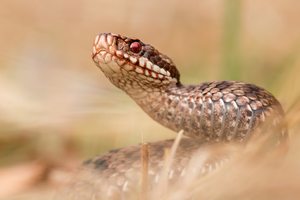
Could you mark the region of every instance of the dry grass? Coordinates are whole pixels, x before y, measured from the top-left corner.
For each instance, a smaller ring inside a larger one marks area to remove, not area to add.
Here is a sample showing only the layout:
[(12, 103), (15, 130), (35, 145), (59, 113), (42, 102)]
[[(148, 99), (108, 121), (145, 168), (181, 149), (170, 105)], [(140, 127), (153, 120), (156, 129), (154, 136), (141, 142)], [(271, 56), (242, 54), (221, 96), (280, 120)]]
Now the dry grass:
[[(295, 136), (296, 131), (300, 128), (299, 126), (291, 129), (292, 138), (289, 149), (287, 152), (281, 148), (277, 149), (266, 147), (263, 152), (261, 146), (266, 143), (267, 137), (252, 141), (247, 146), (233, 145), (218, 145), (211, 148), (203, 148), (193, 156), (190, 162), (186, 167), (186, 175), (182, 177), (177, 181), (172, 183), (168, 181), (168, 173), (174, 157), (176, 153), (176, 148), (180, 141), (181, 135), (179, 134), (176, 139), (171, 150), (166, 152), (165, 164), (158, 183), (152, 184), (144, 182), (148, 180), (145, 170), (140, 175), (140, 181), (137, 180), (135, 184), (130, 186), (128, 192), (120, 192), (117, 187), (97, 176), (97, 172), (88, 170), (80, 171), (76, 178), (71, 181), (71, 187), (62, 190), (63, 192), (57, 194), (57, 200), (64, 199), (72, 200), (105, 199), (133, 199), (154, 200), (154, 199), (177, 200), (204, 199), (297, 199), (300, 197), (299, 160), (300, 155), (299, 150), (300, 140), (299, 136)], [(203, 176), (201, 168), (205, 165), (206, 160), (217, 153), (223, 155), (230, 155), (230, 158), (214, 170)], [(147, 162), (148, 160), (141, 159), (141, 162)], [(144, 185), (148, 185), (147, 190)]]

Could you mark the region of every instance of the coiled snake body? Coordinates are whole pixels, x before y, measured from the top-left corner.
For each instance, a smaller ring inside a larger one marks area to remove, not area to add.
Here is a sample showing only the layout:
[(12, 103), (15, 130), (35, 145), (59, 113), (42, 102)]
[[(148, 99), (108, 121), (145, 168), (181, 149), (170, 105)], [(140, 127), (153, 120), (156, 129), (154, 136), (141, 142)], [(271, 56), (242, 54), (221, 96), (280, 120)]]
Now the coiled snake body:
[[(279, 125), (284, 115), (280, 103), (267, 91), (252, 84), (233, 81), (218, 81), (202, 83), (198, 85), (183, 85), (180, 81), (180, 74), (171, 59), (161, 53), (151, 45), (144, 43), (138, 39), (133, 39), (116, 34), (104, 33), (96, 37), (93, 48), (92, 57), (96, 64), (113, 84), (128, 94), (148, 115), (161, 124), (177, 132), (183, 130), (187, 138), (182, 139), (177, 150), (173, 170), (173, 175), (184, 175), (185, 171), (185, 166), (193, 153), (200, 148), (211, 143), (234, 142), (245, 143), (251, 138), (263, 134), (261, 130), (262, 124), (270, 118), (270, 127), (274, 128)], [(133, 171), (140, 168), (140, 156), (139, 147), (127, 147), (119, 150), (113, 150), (99, 157), (90, 160), (86, 162), (88, 166), (92, 166), (97, 170), (101, 177), (112, 179), (117, 186), (125, 191), (133, 176)], [(149, 150), (150, 154), (150, 167), (149, 174), (157, 178), (156, 173), (163, 165), (162, 159), (164, 154), (164, 148), (171, 146), (173, 139), (150, 144)], [(287, 130), (282, 128), (274, 134), (278, 143), (283, 143), (287, 137)]]

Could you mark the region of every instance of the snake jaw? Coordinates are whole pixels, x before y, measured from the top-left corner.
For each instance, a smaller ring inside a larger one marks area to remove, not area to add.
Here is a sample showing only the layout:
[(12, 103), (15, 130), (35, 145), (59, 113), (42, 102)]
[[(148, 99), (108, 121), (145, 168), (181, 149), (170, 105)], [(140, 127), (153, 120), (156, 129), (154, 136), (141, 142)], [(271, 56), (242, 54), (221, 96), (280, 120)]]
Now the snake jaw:
[[(160, 87), (179, 83), (179, 73), (176, 68), (171, 59), (157, 51), (154, 47), (143, 43), (137, 39), (133, 39), (110, 33), (103, 33), (96, 36), (93, 47), (92, 53), (92, 57), (95, 63), (116, 86), (120, 87), (119, 83), (121, 79), (127, 79), (132, 82), (144, 83), (146, 85), (151, 85), (156, 87)], [(134, 47), (134, 49), (130, 48)]]

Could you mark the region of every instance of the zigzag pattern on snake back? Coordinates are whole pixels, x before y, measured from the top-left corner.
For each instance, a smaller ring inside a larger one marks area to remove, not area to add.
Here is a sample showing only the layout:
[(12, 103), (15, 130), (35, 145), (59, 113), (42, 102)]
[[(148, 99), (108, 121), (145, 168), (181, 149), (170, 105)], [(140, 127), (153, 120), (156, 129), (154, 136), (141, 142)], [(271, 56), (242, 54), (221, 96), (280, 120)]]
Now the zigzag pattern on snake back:
[[(186, 166), (195, 151), (207, 147), (215, 143), (237, 143), (246, 144), (249, 139), (263, 135), (262, 126), (266, 121), (271, 120), (267, 128), (276, 130), (272, 136), (276, 139), (276, 143), (281, 144), (287, 141), (287, 131), (285, 127), (280, 127), (284, 114), (282, 107), (272, 94), (265, 90), (252, 84), (233, 81), (219, 81), (207, 82), (196, 85), (183, 85), (180, 81), (180, 76), (179, 72), (170, 58), (160, 52), (152, 46), (144, 43), (138, 39), (134, 39), (111, 33), (102, 33), (97, 36), (93, 46), (92, 57), (94, 61), (108, 79), (117, 87), (124, 91), (152, 118), (159, 123), (177, 132), (183, 130), (186, 138), (182, 139), (177, 150), (172, 169), (172, 177), (184, 176)], [(100, 177), (109, 180), (122, 190), (126, 190), (140, 171), (140, 147), (136, 146), (111, 151), (108, 153), (90, 160), (86, 162), (87, 166), (91, 166), (96, 170)], [(163, 167), (163, 149), (171, 146), (173, 139), (150, 144), (149, 175), (153, 176), (153, 181), (158, 180), (157, 171)], [(209, 160), (205, 166), (211, 167), (216, 161)]]

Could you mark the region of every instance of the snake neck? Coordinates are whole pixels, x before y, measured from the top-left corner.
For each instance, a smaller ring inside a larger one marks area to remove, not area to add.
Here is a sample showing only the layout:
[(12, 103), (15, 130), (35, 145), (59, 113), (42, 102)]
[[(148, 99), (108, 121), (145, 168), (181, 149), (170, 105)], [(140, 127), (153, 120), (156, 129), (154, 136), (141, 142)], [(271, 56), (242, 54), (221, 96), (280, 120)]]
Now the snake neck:
[(189, 121), (193, 115), (192, 110), (197, 103), (197, 107), (201, 108), (203, 104), (203, 101), (199, 101), (199, 98), (203, 95), (200, 93), (192, 92), (195, 86), (188, 85), (188, 86), (178, 83), (176, 84), (170, 85), (163, 87), (153, 87), (149, 88), (136, 85), (136, 87), (125, 90), (128, 95), (152, 118), (164, 126), (169, 128), (177, 132), (183, 129), (185, 131), (185, 135), (192, 137), (196, 136), (199, 140), (199, 134), (195, 135), (194, 127), (188, 127), (189, 125), (185, 123)]
[(138, 81), (134, 81), (132, 80), (130, 81), (124, 81), (123, 85), (117, 84), (115, 84), (117, 87), (124, 91), (139, 105), (144, 109), (149, 104), (144, 104), (146, 99), (147, 100), (151, 100), (150, 99), (154, 100), (156, 98), (165, 97), (169, 96), (171, 90), (175, 90), (175, 91), (183, 87), (184, 87), (180, 82), (169, 84), (164, 85), (160, 85), (160, 83), (142, 84)]

